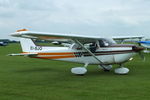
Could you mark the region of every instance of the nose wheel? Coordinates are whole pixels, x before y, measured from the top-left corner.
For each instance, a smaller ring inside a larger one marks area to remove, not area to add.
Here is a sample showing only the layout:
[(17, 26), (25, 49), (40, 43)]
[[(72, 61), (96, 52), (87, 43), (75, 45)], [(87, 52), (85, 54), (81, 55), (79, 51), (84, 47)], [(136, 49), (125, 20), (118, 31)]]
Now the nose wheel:
[(129, 73), (129, 69), (125, 67), (122, 66), (124, 65), (120, 65), (120, 68), (116, 68), (114, 71), (115, 73), (120, 75), (124, 75)]

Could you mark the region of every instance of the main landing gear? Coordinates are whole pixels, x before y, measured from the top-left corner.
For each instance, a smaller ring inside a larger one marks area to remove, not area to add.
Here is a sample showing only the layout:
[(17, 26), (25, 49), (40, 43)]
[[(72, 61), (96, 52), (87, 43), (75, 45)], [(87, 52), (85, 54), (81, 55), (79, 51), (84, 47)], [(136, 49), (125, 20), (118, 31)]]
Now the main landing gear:
[[(88, 64), (85, 64), (84, 67), (76, 67), (71, 69), (71, 72), (74, 74), (79, 75), (83, 75), (87, 73), (87, 68)], [(121, 64), (120, 63), (120, 67), (115, 69), (114, 72), (115, 73), (121, 75), (123, 75), (128, 74), (129, 70), (130, 69), (126, 68)], [(104, 70), (105, 71), (110, 71), (112, 69), (112, 65), (99, 65), (98, 67)]]
[[(121, 75), (128, 74), (129, 70), (130, 69), (126, 68), (121, 64), (120, 63), (120, 67), (115, 69), (114, 72), (115, 73)], [(106, 72), (111, 70), (112, 69), (112, 65), (100, 65), (98, 66), (101, 70), (102, 69)]]
[(71, 69), (71, 71), (73, 74), (80, 75), (84, 75), (87, 71), (87, 69), (86, 69), (88, 65), (88, 63), (83, 66), (85, 67), (76, 67)]

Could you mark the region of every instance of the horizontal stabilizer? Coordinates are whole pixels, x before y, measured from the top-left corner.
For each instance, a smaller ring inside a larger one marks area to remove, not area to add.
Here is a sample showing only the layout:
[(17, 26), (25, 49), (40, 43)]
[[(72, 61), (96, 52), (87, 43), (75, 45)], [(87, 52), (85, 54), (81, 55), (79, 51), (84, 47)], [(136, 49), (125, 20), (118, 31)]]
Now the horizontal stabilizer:
[(39, 54), (35, 53), (19, 53), (15, 54), (8, 54), (8, 56), (37, 56)]

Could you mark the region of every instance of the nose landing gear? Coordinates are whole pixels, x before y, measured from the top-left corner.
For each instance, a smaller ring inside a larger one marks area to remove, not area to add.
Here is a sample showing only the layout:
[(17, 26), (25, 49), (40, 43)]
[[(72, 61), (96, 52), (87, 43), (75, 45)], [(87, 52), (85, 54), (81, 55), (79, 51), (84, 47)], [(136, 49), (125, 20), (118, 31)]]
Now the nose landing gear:
[(120, 68), (117, 68), (113, 71), (117, 74), (123, 75), (128, 74), (129, 70), (128, 68), (124, 67), (123, 66), (121, 63)]

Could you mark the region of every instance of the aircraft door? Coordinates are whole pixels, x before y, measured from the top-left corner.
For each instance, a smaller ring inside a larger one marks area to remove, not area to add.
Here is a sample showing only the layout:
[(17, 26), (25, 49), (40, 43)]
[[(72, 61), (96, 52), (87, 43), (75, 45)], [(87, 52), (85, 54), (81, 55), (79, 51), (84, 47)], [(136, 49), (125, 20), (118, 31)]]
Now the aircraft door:
[(99, 55), (99, 59), (104, 63), (107, 64), (114, 63), (114, 57), (111, 51), (112, 51), (112, 48), (109, 47), (112, 43), (108, 41), (105, 39), (98, 40), (98, 44), (97, 42), (99, 49), (97, 53), (101, 55), (100, 57)]

